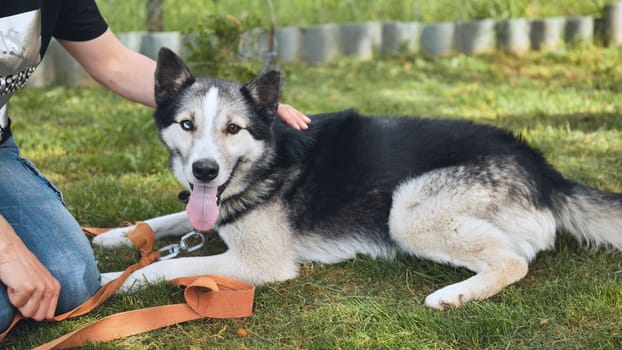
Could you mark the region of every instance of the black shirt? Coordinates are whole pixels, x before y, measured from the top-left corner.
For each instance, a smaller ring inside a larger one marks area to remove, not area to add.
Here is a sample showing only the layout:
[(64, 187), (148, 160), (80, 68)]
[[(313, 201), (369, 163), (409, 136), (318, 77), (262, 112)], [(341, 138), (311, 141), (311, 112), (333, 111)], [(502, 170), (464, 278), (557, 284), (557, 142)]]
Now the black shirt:
[(43, 57), (49, 45), (51, 37), (69, 41), (84, 41), (93, 39), (98, 37), (106, 31), (108, 27), (97, 7), (94, 0), (0, 0), (0, 144), (10, 136), (10, 119), (8, 113), (8, 102), (13, 93), (23, 86)]
[(94, 0), (0, 0), (0, 18), (6, 17), (38, 9), (41, 9), (41, 48), (40, 52), (42, 58), (47, 48), (52, 36), (59, 39), (74, 41), (84, 41), (93, 39), (104, 33), (108, 27), (97, 7)]

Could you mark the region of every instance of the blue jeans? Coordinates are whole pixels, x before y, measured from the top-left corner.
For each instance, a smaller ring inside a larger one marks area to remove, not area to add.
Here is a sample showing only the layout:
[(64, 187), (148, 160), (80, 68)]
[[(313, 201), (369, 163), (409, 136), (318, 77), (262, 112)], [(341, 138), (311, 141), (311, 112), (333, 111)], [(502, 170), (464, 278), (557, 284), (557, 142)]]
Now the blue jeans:
[[(69, 311), (93, 295), (100, 288), (100, 273), (90, 243), (81, 230), (80, 226), (64, 205), (61, 193), (27, 160), (20, 157), (18, 148), (12, 137), (0, 145), (0, 213), (9, 223), (27, 246), (59, 282), (61, 286), (61, 290), (56, 313), (60, 314)], [(16, 309), (9, 303), (6, 286), (0, 282), (0, 332), (6, 329), (16, 313)]]

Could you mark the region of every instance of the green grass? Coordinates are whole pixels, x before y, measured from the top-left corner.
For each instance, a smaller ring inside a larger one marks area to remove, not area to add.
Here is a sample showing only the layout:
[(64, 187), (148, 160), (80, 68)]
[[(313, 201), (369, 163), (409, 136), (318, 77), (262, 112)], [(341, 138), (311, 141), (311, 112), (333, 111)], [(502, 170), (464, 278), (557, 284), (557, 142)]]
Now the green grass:
[[(535, 0), (473, 0), (465, 1), (443, 0), (428, 1), (424, 0), (387, 0), (383, 1), (371, 0), (273, 0), (276, 26), (304, 26), (331, 22), (335, 23), (389, 20), (432, 22), (453, 21), (489, 18), (501, 19), (523, 17), (538, 18), (552, 16), (579, 15), (601, 16), (604, 6), (613, 0), (557, 0), (553, 1)], [(259, 19), (265, 28), (270, 24), (271, 15), (267, 0), (241, 0), (225, 1), (187, 0), (185, 1), (164, 1), (163, 12), (164, 29), (168, 31), (182, 31), (194, 28), (205, 18), (210, 15), (231, 15), (241, 18), (249, 16)], [(107, 0), (99, 0), (97, 4), (115, 32), (146, 30), (146, 1)]]
[[(394, 261), (377, 261), (364, 257), (332, 266), (313, 264), (303, 266), (299, 279), (258, 287), (253, 317), (239, 320), (201, 320), (112, 342), (84, 347), (91, 349), (149, 349), (172, 348), (195, 349), (457, 349), (619, 349), (622, 345), (622, 260), (620, 254), (588, 250), (564, 235), (556, 241), (556, 249), (538, 255), (527, 277), (488, 300), (471, 303), (462, 308), (443, 312), (428, 310), (421, 305), (426, 295), (443, 286), (469, 277), (469, 271), (402, 256)], [(342, 59), (320, 68), (301, 64), (280, 67), (285, 71), (284, 99), (308, 114), (354, 107), (364, 113), (459, 118), (465, 118), (512, 129), (544, 152), (549, 160), (569, 178), (606, 190), (622, 192), (622, 49), (593, 49), (549, 54), (530, 54), (522, 58), (499, 55), (429, 59), (418, 57), (386, 57), (372, 62)], [(82, 224), (112, 226), (125, 219), (138, 220), (182, 209), (175, 196), (180, 189), (167, 169), (167, 150), (160, 144), (148, 109), (129, 103), (98, 87), (24, 89), (11, 102), (15, 134), (24, 154), (33, 160), (64, 192), (67, 204)], [(131, 295), (118, 295), (86, 317), (52, 324), (20, 323), (3, 345), (8, 349), (31, 348), (103, 316), (141, 307), (182, 301), (182, 291), (161, 283)], [(134, 250), (96, 250), (103, 271), (121, 270), (134, 260)], [(243, 328), (250, 332), (247, 338), (237, 338), (236, 329)], [(209, 246), (223, 248), (215, 238)]]

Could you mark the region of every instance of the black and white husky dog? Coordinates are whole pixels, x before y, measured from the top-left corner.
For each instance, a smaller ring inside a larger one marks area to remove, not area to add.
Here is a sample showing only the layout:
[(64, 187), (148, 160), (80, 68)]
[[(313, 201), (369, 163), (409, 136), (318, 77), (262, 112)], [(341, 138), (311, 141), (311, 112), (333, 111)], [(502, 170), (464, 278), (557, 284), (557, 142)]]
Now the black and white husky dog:
[[(134, 273), (124, 287), (183, 276), (202, 274), (220, 274), (259, 284), (296, 278), (301, 262), (335, 263), (363, 254), (379, 258), (391, 258), (400, 252), (473, 270), (474, 276), (436, 291), (425, 298), (425, 306), (439, 309), (489, 297), (527, 275), (529, 262), (541, 251), (553, 247), (557, 230), (565, 230), (583, 242), (622, 250), (622, 194), (601, 192), (565, 179), (545, 161), (542, 155), (506, 131), (465, 121), (433, 120), (411, 117), (374, 117), (360, 115), (353, 110), (314, 115), (308, 131), (297, 131), (285, 125), (277, 116), (282, 74), (273, 70), (248, 83), (221, 80), (209, 77), (195, 78), (180, 58), (167, 48), (160, 51), (157, 64), (155, 121), (162, 140), (169, 150), (173, 175), (191, 191), (187, 211), (147, 220), (158, 238), (186, 233), (194, 227), (205, 231), (213, 226), (229, 248), (219, 255), (161, 260)], [(95, 244), (103, 246), (130, 244), (124, 234), (127, 229), (117, 229), (94, 239)]]

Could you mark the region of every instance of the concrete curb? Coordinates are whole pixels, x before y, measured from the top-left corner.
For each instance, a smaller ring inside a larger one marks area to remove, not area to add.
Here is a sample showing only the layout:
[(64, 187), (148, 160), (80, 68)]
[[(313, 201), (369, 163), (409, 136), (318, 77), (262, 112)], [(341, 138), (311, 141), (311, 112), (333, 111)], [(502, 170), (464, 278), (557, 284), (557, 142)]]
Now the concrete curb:
[(495, 21), (491, 19), (463, 22), (456, 23), (455, 46), (458, 52), (469, 55), (473, 55), (489, 53), (495, 50), (496, 44)]
[(296, 27), (287, 27), (285, 28), (279, 28), (275, 30), (275, 37), (277, 54), (281, 62), (288, 63), (296, 61), (301, 58), (301, 49), (302, 35), (300, 29)]
[(339, 53), (339, 26), (332, 24), (325, 24), (301, 29), (302, 36), (301, 51), (301, 57), (303, 60), (312, 64), (321, 64), (331, 61), (337, 57)]
[(547, 51), (551, 51), (560, 48), (564, 43), (563, 39), (564, 35), (565, 18), (559, 17), (555, 17), (551, 18), (541, 19), (531, 21), (530, 36), (532, 50)]
[(420, 49), (420, 39), (422, 28), (422, 24), (417, 22), (389, 22), (383, 23), (382, 32), (381, 52), (386, 53), (397, 53), (403, 51), (410, 53), (417, 53)]
[(424, 55), (431, 56), (445, 56), (453, 53), (454, 36), (455, 28), (455, 24), (450, 22), (446, 22), (442, 23), (436, 23), (424, 24), (422, 29), (420, 41), (421, 51)]
[(503, 50), (511, 54), (520, 55), (524, 54), (530, 50), (531, 46), (530, 37), (529, 39), (530, 24), (529, 20), (525, 18), (520, 18), (516, 19), (513, 19), (496, 22), (496, 31), (497, 49)]
[(605, 7), (604, 26), (604, 31), (603, 35), (606, 43), (611, 46), (615, 46), (622, 45), (622, 2), (618, 2), (609, 4)]
[(575, 44), (579, 43), (586, 44), (593, 44), (594, 39), (595, 23), (594, 18), (586, 16), (581, 17), (573, 17), (567, 18), (566, 23), (564, 35), (564, 41), (569, 44)]
[(375, 50), (377, 50), (380, 44), (382, 32), (382, 24), (379, 22), (369, 22), (367, 23), (354, 23), (344, 24), (340, 26), (340, 43), (341, 51), (344, 55), (353, 56), (362, 59), (372, 59)]

